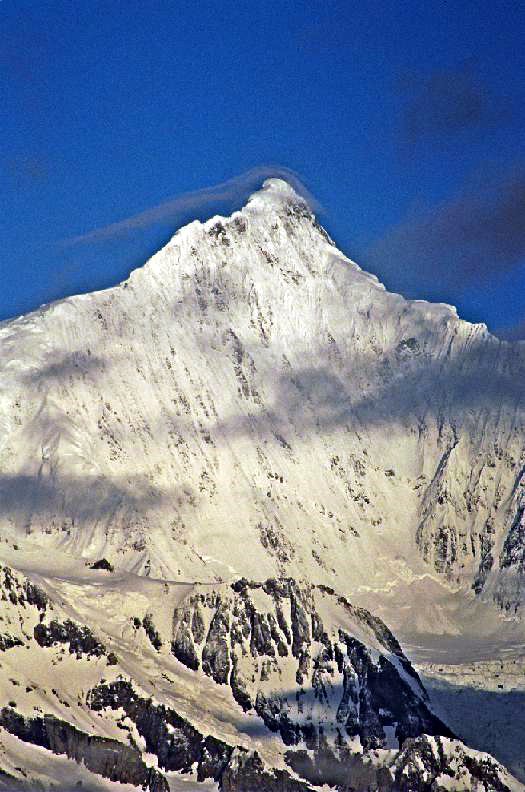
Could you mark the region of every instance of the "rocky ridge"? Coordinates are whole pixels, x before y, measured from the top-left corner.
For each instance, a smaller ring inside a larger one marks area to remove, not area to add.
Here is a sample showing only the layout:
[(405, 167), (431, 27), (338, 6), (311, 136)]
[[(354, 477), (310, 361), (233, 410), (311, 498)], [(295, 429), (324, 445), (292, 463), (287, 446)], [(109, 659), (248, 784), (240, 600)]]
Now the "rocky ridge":
[[(200, 669), (217, 683), (230, 685), (234, 700), (246, 711), (254, 709), (271, 731), (278, 732), (286, 745), (305, 744), (312, 751), (322, 743), (343, 744), (349, 738), (365, 749), (400, 746), (406, 738), (424, 733), (451, 736), (449, 730), (427, 708), (425, 690), (394, 637), (382, 622), (363, 609), (354, 607), (330, 589), (299, 584), (291, 579), (271, 579), (261, 584), (240, 580), (230, 587), (194, 593), (174, 612), (171, 651), (178, 660), (194, 670)], [(333, 610), (344, 611), (350, 630), (339, 626), (325, 629), (324, 620), (331, 618)]]
[[(0, 593), (3, 603), (2, 625), (16, 641), (0, 653), (0, 686), (5, 705), (0, 709), (0, 766), (8, 778), (8, 789), (32, 790), (39, 782), (51, 756), (62, 756), (102, 783), (121, 783), (155, 792), (167, 792), (181, 773), (191, 787), (214, 782), (221, 791), (308, 792), (325, 783), (341, 792), (459, 789), (513, 791), (524, 789), (494, 759), (464, 747), (432, 712), (425, 690), (394, 636), (379, 619), (326, 587), (276, 578), (260, 583), (243, 580), (214, 587), (167, 584), (69, 561), (67, 578), (1, 566)], [(26, 767), (38, 766), (32, 773), (18, 766), (12, 751), (21, 744), (30, 752)]]

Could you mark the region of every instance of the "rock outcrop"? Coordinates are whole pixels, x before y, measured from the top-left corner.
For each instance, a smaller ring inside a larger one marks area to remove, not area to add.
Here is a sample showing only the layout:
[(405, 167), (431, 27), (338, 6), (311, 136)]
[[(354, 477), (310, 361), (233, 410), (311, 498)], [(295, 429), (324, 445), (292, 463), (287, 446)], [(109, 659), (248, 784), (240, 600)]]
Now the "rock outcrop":
[(88, 699), (89, 706), (96, 712), (106, 708), (122, 710), (135, 725), (140, 736), (144, 738), (147, 751), (157, 755), (159, 766), (166, 770), (187, 773), (196, 768), (197, 781), (211, 779), (220, 782), (220, 790), (240, 790), (257, 789), (267, 792), (309, 792), (309, 785), (295, 780), (285, 771), (276, 771), (266, 768), (257, 753), (232, 747), (210, 735), (204, 736), (189, 723), (172, 709), (157, 705), (138, 696), (128, 682), (118, 682), (111, 685), (97, 687), (90, 692)]
[[(313, 751), (328, 739), (339, 743), (354, 738), (366, 749), (384, 747), (388, 742), (386, 734), (392, 734), (399, 746), (407, 738), (425, 733), (450, 735), (450, 730), (429, 710), (422, 685), (393, 635), (381, 621), (362, 608), (356, 608), (325, 586), (301, 585), (291, 579), (270, 579), (264, 582), (250, 582), (244, 579), (211, 591), (204, 586), (181, 604), (174, 613), (171, 650), (177, 659), (193, 670), (200, 669), (217, 683), (230, 685), (234, 700), (246, 711), (254, 709), (271, 731), (278, 732), (286, 745), (304, 743)], [(325, 614), (333, 618), (334, 611), (340, 614), (341, 627), (326, 621)]]
[(5, 707), (0, 710), (0, 726), (21, 740), (46, 749), (56, 754), (63, 754), (77, 762), (81, 762), (93, 772), (112, 781), (131, 784), (153, 792), (169, 792), (169, 787), (165, 778), (153, 768), (147, 766), (142, 759), (140, 752), (114, 740), (105, 739), (99, 736), (86, 734), (68, 723), (48, 714), (43, 717), (25, 718), (10, 707)]
[[(12, 779), (11, 788), (27, 791), (53, 776), (51, 757), (60, 757), (96, 777), (158, 792), (167, 792), (170, 774), (180, 774), (191, 785), (214, 782), (222, 792), (307, 792), (324, 784), (339, 791), (432, 792), (443, 789), (514, 791), (523, 789), (493, 758), (471, 750), (453, 738), (447, 726), (432, 711), (424, 687), (389, 628), (377, 617), (327, 587), (286, 578), (251, 581), (241, 579), (229, 584), (182, 586), (119, 573), (103, 577), (80, 561), (65, 577), (27, 574), (6, 565), (1, 569), (0, 585), (7, 642), (0, 661), (0, 693), (7, 704), (0, 711), (0, 767)], [(19, 744), (28, 751), (21, 765)], [(4, 734), (18, 742), (5, 743)]]

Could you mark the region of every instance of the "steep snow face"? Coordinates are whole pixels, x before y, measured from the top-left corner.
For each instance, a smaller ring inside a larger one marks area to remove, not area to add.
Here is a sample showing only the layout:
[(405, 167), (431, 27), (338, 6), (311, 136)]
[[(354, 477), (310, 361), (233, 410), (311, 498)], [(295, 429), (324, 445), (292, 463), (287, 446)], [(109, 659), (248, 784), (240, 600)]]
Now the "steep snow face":
[(500, 343), (482, 326), (462, 322), (451, 306), (408, 300), (387, 292), (381, 284), (338, 251), (305, 204), (285, 182), (270, 179), (239, 213), (183, 227), (159, 253), (116, 288), (64, 300), (0, 326), (0, 528), (3, 534), (96, 559), (102, 556), (139, 573), (176, 580), (262, 579), (283, 574), (331, 585), (344, 594), (387, 591), (434, 574), (514, 610), (523, 598), (524, 540), (524, 419), (521, 387), (525, 365), (524, 345)]

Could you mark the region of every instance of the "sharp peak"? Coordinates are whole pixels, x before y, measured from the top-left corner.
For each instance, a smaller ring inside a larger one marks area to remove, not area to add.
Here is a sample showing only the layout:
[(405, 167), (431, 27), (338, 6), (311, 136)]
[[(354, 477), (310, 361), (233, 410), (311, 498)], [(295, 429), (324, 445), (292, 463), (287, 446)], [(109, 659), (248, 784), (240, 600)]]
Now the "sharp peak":
[(279, 207), (293, 203), (305, 204), (308, 208), (312, 208), (313, 200), (307, 193), (305, 189), (300, 187), (297, 183), (294, 185), (291, 180), (278, 176), (264, 179), (261, 187), (250, 195), (245, 205), (247, 207), (258, 205), (270, 207)]
[(195, 221), (188, 225), (192, 226), (196, 223), (206, 227), (218, 221), (230, 221), (241, 214), (257, 214), (261, 215), (287, 211), (294, 206), (302, 210), (313, 217), (318, 209), (319, 205), (299, 180), (292, 177), (274, 176), (264, 179), (260, 187), (249, 193), (247, 198), (243, 202), (240, 208), (233, 211), (226, 215), (215, 214), (204, 221)]
[(257, 216), (263, 220), (267, 217), (268, 221), (273, 214), (287, 214), (291, 211), (297, 215), (313, 221), (320, 206), (297, 178), (278, 175), (265, 178), (260, 187), (249, 194), (240, 207), (227, 214), (214, 214), (203, 220), (196, 219), (180, 227), (171, 238), (166, 247), (176, 244), (179, 239), (199, 228), (208, 230), (217, 224), (228, 224), (240, 217)]

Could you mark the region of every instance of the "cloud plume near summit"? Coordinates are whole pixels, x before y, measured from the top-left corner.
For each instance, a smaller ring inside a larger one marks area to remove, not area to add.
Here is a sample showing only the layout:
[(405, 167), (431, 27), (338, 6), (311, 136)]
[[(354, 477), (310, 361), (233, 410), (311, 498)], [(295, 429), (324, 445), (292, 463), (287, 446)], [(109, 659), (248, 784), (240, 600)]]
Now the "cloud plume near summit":
[(319, 205), (311, 195), (297, 174), (292, 170), (284, 166), (260, 165), (221, 183), (181, 194), (153, 206), (143, 211), (113, 223), (64, 240), (62, 244), (67, 247), (81, 244), (104, 241), (119, 237), (137, 229), (145, 229), (160, 223), (176, 223), (188, 218), (192, 213), (195, 217), (200, 212), (224, 203), (242, 203), (250, 193), (259, 188), (264, 180), (270, 178), (281, 178), (290, 183), (297, 193), (301, 195), (312, 209), (318, 209)]

